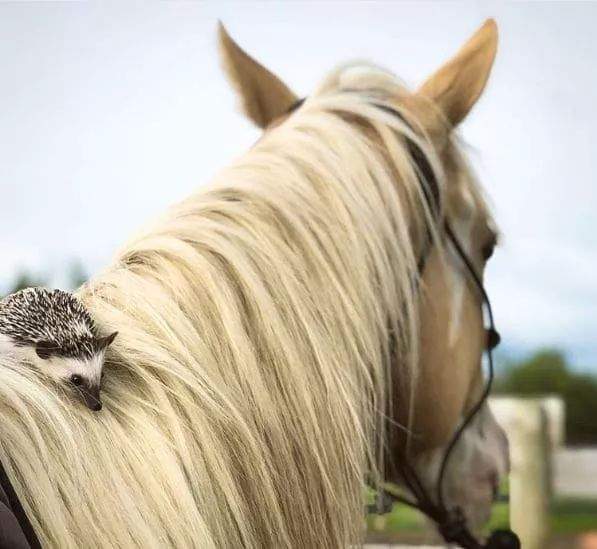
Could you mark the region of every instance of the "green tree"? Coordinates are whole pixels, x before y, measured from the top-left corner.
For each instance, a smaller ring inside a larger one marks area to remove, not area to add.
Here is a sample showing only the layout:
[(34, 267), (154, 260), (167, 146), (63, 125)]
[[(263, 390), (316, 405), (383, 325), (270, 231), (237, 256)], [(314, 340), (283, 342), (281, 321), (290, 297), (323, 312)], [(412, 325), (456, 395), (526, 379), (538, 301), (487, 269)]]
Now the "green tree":
[[(17, 276), (12, 286), (6, 294), (9, 295), (18, 291), (31, 287), (47, 286), (47, 280), (42, 276), (29, 273), (25, 271), (21, 271)], [(74, 289), (78, 288), (87, 281), (88, 276), (82, 265), (79, 261), (74, 261), (69, 267), (68, 273), (69, 283), (69, 288)], [(3, 297), (0, 293), (0, 299)]]
[(70, 286), (73, 290), (83, 285), (87, 281), (88, 277), (87, 273), (82, 265), (80, 261), (76, 261), (71, 264), (69, 272)]
[(40, 286), (44, 286), (45, 282), (42, 278), (25, 272), (21, 272), (17, 277), (14, 283), (12, 289), (8, 293), (10, 294), (26, 288)]
[(522, 396), (536, 396), (548, 394), (559, 394), (564, 400), (566, 408), (566, 438), (568, 444), (597, 444), (597, 377), (589, 375), (577, 373), (571, 370), (563, 353), (556, 350), (540, 350), (525, 360), (507, 365), (505, 373), (496, 379), (495, 389), (496, 393), (504, 393)]

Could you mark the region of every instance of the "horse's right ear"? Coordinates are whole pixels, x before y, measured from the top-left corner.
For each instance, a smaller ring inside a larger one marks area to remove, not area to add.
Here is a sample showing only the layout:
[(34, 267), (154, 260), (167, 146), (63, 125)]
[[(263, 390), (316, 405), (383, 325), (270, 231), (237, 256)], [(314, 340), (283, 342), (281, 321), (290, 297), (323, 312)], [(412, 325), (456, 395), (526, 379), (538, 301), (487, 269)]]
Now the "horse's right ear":
[(498, 36), (497, 26), (493, 19), (488, 19), (451, 60), (446, 63), (425, 82), (419, 90), (418, 94), (432, 100), (440, 110), (450, 126), (455, 127), (462, 121), (476, 102), (481, 94), (487, 81), (496, 55)]
[(276, 118), (286, 113), (298, 99), (296, 95), (275, 75), (260, 64), (243, 51), (230, 36), (220, 21), (218, 28), (220, 54), (225, 71), (240, 97), (243, 111), (258, 127), (265, 128)]

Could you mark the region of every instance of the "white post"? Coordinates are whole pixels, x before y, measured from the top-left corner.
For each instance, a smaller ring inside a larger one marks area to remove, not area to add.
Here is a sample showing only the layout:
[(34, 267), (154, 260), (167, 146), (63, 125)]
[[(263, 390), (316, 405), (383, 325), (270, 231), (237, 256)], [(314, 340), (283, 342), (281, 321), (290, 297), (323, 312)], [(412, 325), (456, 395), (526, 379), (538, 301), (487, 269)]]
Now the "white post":
[(511, 426), (509, 430), (511, 463), (510, 484), (510, 525), (513, 531), (517, 533), (521, 540), (521, 544), (524, 549), (544, 549), (548, 533), (548, 508), (549, 490), (547, 481), (548, 465), (548, 440), (546, 414), (538, 400), (520, 400), (511, 404), (514, 406)]

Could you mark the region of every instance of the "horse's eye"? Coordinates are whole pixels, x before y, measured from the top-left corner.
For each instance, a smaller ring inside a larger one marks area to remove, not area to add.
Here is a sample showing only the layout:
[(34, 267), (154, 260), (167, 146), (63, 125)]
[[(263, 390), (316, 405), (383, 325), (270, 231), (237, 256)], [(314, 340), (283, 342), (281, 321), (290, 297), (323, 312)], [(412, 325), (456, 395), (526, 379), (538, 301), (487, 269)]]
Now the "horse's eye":
[(495, 247), (495, 243), (491, 243), (483, 247), (482, 252), (483, 259), (486, 261), (490, 259), (492, 256), (494, 252)]
[(76, 386), (77, 386), (81, 385), (83, 381), (81, 376), (74, 374), (70, 377), (70, 381)]

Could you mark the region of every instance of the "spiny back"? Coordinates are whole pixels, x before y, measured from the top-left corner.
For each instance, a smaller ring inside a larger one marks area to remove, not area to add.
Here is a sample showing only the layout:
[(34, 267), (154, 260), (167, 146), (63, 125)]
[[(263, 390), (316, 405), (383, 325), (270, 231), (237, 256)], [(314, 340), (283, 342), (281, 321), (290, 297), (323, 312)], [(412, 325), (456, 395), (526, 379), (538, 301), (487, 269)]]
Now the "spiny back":
[(9, 337), (19, 346), (37, 345), (41, 342), (50, 342), (55, 344), (55, 353), (67, 357), (92, 357), (94, 350), (93, 346), (95, 331), (93, 320), (84, 306), (72, 293), (59, 290), (50, 290), (43, 288), (29, 288), (10, 295), (0, 302), (0, 333)]

